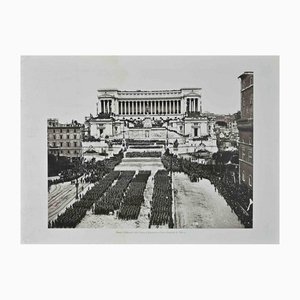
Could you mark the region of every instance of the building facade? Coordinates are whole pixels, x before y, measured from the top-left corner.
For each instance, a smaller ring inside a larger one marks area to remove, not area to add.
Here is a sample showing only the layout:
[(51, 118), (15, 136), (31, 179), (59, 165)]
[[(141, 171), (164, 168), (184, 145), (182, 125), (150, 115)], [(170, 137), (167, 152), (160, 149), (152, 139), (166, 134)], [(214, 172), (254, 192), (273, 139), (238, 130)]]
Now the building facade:
[(133, 91), (123, 91), (108, 89), (98, 90), (97, 114), (99, 113), (110, 114), (127, 117), (129, 116), (140, 117), (145, 115), (156, 116), (178, 116), (183, 115), (187, 112), (198, 112), (202, 113), (201, 88), (194, 88), (190, 89), (170, 90), (144, 91), (139, 90)]
[(131, 91), (121, 91), (113, 89), (108, 89), (98, 90), (97, 112), (96, 116), (86, 117), (85, 124), (86, 130), (85, 139), (94, 140), (112, 139), (159, 140), (163, 140), (173, 142), (176, 140), (180, 143), (185, 143), (190, 140), (196, 140), (204, 137), (208, 137), (213, 130), (213, 126), (211, 121), (206, 115), (202, 114), (201, 88), (184, 88), (177, 90), (163, 90), (143, 91), (139, 90)]
[(58, 119), (48, 119), (47, 136), (48, 134), (48, 153), (51, 154), (70, 157), (77, 157), (81, 156), (82, 152), (83, 125), (77, 122), (78, 121), (73, 121), (67, 124), (63, 124), (59, 123)]
[(241, 118), (237, 121), (239, 133), (239, 172), (240, 182), (244, 183), (251, 188), (253, 187), (253, 78), (253, 72), (245, 72), (238, 77), (241, 83)]

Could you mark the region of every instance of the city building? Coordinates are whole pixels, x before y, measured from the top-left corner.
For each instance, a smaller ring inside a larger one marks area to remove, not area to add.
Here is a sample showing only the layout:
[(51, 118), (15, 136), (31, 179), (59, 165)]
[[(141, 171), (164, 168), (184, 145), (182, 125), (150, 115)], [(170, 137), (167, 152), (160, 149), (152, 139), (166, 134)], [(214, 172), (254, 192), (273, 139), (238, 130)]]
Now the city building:
[(252, 188), (253, 184), (253, 72), (245, 72), (238, 77), (241, 82), (241, 118), (237, 122), (239, 133), (239, 175), (240, 181)]
[(163, 90), (143, 91), (139, 90), (129, 91), (122, 91), (114, 89), (106, 89), (98, 90), (97, 112), (96, 116), (91, 115), (85, 119), (85, 124), (86, 130), (84, 140), (87, 141), (118, 140), (163, 141), (167, 143), (173, 143), (176, 139), (179, 144), (185, 144), (190, 142), (195, 146), (204, 140), (208, 148), (212, 148), (216, 151), (216, 143), (210, 138), (213, 133), (213, 124), (212, 119), (202, 113), (201, 88), (184, 88), (177, 90)]
[(236, 115), (216, 115), (215, 118), (215, 132), (217, 140), (218, 149), (221, 151), (237, 151), (237, 144), (239, 137), (239, 132), (237, 126), (237, 122), (235, 116)]
[(78, 121), (73, 121), (67, 124), (63, 124), (59, 123), (58, 119), (48, 119), (47, 136), (48, 134), (48, 153), (51, 154), (70, 157), (77, 157), (81, 156), (82, 152), (83, 125), (77, 122)]

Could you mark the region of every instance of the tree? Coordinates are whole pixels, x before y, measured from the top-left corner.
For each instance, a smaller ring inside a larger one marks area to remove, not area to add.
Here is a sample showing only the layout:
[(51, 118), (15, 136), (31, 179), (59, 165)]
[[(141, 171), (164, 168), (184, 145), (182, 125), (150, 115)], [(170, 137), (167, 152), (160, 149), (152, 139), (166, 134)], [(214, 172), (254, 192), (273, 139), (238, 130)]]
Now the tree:
[(50, 154), (48, 154), (48, 176), (55, 176), (57, 175), (61, 172), (70, 168), (71, 168), (71, 164), (68, 158), (63, 156), (57, 156)]
[(234, 116), (234, 118), (237, 122), (237, 120), (241, 119), (241, 111), (239, 111), (233, 114)]

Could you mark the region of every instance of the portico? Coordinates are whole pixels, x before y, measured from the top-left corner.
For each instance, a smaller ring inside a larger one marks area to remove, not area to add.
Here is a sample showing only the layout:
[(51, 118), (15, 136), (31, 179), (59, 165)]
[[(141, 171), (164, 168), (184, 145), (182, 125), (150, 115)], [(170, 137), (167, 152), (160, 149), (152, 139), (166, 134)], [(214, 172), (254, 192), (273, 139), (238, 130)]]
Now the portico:
[(103, 90), (98, 90), (98, 101), (97, 106), (98, 110), (97, 113), (113, 114), (119, 116), (140, 116), (144, 115), (159, 116), (169, 115), (167, 116), (181, 116), (188, 112), (202, 112), (201, 93), (201, 88), (196, 88), (194, 89), (166, 90), (150, 91), (143, 91), (139, 90), (135, 91), (127, 91), (111, 90), (107, 89)]

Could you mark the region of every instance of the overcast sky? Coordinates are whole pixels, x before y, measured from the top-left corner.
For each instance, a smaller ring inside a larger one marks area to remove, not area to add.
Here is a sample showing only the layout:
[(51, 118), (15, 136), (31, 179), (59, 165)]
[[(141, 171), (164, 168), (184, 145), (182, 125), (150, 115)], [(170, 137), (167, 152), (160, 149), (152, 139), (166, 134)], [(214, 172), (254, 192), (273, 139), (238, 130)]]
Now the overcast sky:
[(85, 115), (96, 114), (97, 90), (104, 88), (115, 88), (121, 90), (143, 90), (193, 88), (202, 88), (202, 95), (203, 111), (208, 111), (216, 113), (234, 113), (240, 109), (240, 83), (237, 77), (245, 71), (252, 71), (259, 70), (268, 76), (268, 71), (272, 72), (272, 63), (275, 57), (202, 56), (114, 56), (110, 57), (100, 56), (73, 56), (67, 57), (53, 56), (22, 57), (22, 97), (30, 97), (38, 103), (43, 105), (47, 110), (49, 118), (57, 118), (64, 123), (75, 119), (83, 123)]

